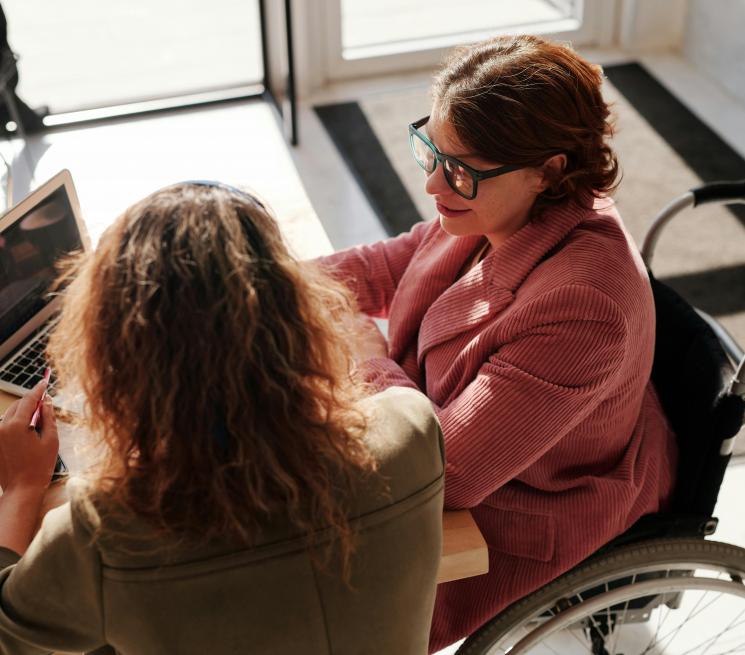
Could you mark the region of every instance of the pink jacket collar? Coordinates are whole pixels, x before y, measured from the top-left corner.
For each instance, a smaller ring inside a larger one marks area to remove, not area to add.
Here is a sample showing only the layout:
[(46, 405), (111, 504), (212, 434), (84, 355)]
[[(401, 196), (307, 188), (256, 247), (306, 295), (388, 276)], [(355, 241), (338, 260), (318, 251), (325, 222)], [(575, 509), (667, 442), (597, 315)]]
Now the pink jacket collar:
[[(420, 309), (421, 325), (418, 342), (418, 360), (420, 365), (428, 350), (462, 332), (469, 330), (502, 311), (513, 302), (516, 291), (530, 273), (591, 211), (571, 202), (548, 210), (527, 224), (460, 279), (454, 279), (477, 247), (480, 237), (453, 237), (440, 230), (430, 243), (416, 255), (399, 286), (400, 290), (407, 289), (418, 296), (396, 299)], [(428, 294), (422, 294), (422, 285), (406, 283), (408, 275), (425, 276), (428, 280)]]

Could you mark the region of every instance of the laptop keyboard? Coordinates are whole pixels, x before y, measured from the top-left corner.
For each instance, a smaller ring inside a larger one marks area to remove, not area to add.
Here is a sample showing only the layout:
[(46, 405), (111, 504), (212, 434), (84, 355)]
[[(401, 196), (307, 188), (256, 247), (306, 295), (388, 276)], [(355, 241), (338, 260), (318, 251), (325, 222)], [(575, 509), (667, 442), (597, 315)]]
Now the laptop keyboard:
[[(42, 379), (47, 364), (45, 354), (49, 327), (45, 326), (20, 347), (13, 357), (4, 363), (0, 369), (0, 380), (30, 389)], [(52, 396), (57, 381), (53, 373), (48, 388), (48, 393)]]

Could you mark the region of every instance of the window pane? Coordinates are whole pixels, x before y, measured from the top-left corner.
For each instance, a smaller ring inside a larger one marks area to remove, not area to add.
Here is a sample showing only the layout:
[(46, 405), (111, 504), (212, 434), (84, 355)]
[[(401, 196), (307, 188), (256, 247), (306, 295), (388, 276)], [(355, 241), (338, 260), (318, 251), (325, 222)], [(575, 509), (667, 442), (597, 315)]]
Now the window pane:
[(367, 0), (341, 0), (342, 18), (342, 42), (346, 57), (356, 48), (366, 48), (440, 37), (516, 27), (521, 27), (527, 31), (534, 25), (574, 18), (580, 3), (574, 0), (459, 0), (455, 3), (451, 0), (378, 0), (374, 3)]
[(47, 105), (54, 113), (254, 84), (262, 79), (262, 71), (258, 0), (79, 0), (52, 2), (48, 0), (2, 0), (8, 22), (8, 39), (13, 50), (19, 55), (20, 82), (17, 93), (30, 105)]

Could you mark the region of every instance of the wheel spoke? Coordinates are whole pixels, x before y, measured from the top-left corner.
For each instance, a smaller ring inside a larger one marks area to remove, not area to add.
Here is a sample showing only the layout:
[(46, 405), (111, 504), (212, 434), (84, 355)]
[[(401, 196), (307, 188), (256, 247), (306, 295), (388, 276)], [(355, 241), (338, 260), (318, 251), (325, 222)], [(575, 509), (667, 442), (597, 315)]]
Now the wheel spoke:
[(716, 542), (683, 538), (670, 538), (629, 545), (597, 557), (579, 567), (495, 619), (489, 627), (491, 646), (473, 653), (550, 655), (605, 653), (609, 655), (732, 655), (745, 652), (745, 595), (743, 586), (734, 584), (745, 578), (745, 549)]
[[(611, 635), (612, 640), (612, 632), (613, 628), (612, 619), (610, 611), (610, 607), (606, 607), (606, 623), (609, 628), (609, 635)], [(606, 595), (609, 591), (609, 586), (607, 581), (604, 585)]]
[(576, 634), (574, 630), (568, 630), (569, 634), (580, 644), (582, 648), (592, 655), (592, 651), (588, 644), (584, 641)]
[[(730, 627), (734, 629), (743, 625), (745, 625), (745, 619), (742, 620)], [(739, 614), (742, 615), (744, 611), (745, 613), (745, 610), (744, 610)]]
[[(627, 600), (624, 604), (624, 608), (623, 613), (622, 620), (619, 625), (618, 619), (616, 622), (616, 627), (612, 639), (612, 646), (611, 655), (616, 655), (617, 644), (619, 639), (620, 632), (620, 628), (625, 625), (625, 621), (627, 616), (630, 600)], [(632, 575), (631, 585), (635, 584), (637, 578), (637, 574)]]
[[(684, 620), (678, 623), (676, 627), (669, 631), (659, 640), (660, 645), (667, 640), (663, 647), (667, 648), (679, 633), (682, 626), (686, 624), (708, 608), (722, 596), (721, 592), (717, 593), (714, 598), (698, 610), (699, 606), (710, 592), (706, 591), (701, 597), (690, 611)], [(647, 648), (643, 651), (642, 655), (649, 652), (650, 647), (656, 644), (656, 636), (653, 636), (651, 641)]]
[[(593, 626), (601, 635), (603, 634), (601, 629), (599, 625), (592, 614), (591, 613), (588, 617), (591, 622), (592, 622)], [(580, 602), (584, 602), (584, 599), (581, 593), (582, 592), (577, 592), (576, 596), (580, 599)]]
[[(570, 629), (568, 632), (586, 651), (592, 655), (592, 650), (588, 644), (579, 637), (575, 632), (576, 631)], [(574, 595), (579, 599), (579, 603), (585, 602), (581, 592), (578, 592)], [(599, 629), (592, 615), (591, 614), (589, 618), (594, 625), (597, 629)], [(576, 605), (573, 602), (572, 606)], [(582, 629), (583, 633), (584, 636), (584, 629)]]
[(745, 652), (745, 641), (739, 644), (735, 647), (731, 649), (715, 654), (716, 655), (729, 655), (732, 653), (740, 653)]
[[(657, 615), (658, 613), (657, 627), (653, 636), (647, 647), (644, 652), (645, 654), (649, 648), (649, 647), (657, 643), (660, 631), (665, 624), (671, 613), (669, 609), (665, 613), (663, 618), (661, 608), (659, 605), (656, 609), (658, 610)], [(670, 571), (669, 569), (665, 571), (665, 579), (668, 579), (670, 576)]]
[(745, 612), (745, 608), (731, 620), (725, 628), (718, 633), (706, 639), (694, 647), (680, 655), (686, 655), (689, 653), (697, 652), (699, 648), (703, 647), (704, 645), (708, 643), (705, 649), (701, 653), (700, 655), (705, 655), (716, 643), (719, 638), (728, 631), (743, 623), (742, 621), (737, 622)]
[(653, 645), (657, 643), (657, 638), (661, 629), (665, 624), (670, 615), (671, 611), (670, 608), (666, 608), (667, 610), (664, 614), (664, 618), (663, 615), (662, 608), (658, 606), (657, 611), (658, 617), (657, 622), (657, 626), (651, 644)]

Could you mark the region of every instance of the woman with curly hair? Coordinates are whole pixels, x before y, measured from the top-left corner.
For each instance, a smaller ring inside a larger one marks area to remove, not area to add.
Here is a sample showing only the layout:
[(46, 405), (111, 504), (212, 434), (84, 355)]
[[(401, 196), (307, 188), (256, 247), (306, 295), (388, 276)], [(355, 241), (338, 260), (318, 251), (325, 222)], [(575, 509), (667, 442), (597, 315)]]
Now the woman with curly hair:
[(446, 448), (445, 506), (449, 508), (470, 508), (489, 546), (489, 574), (439, 585), (430, 644), (432, 652), (470, 633), (510, 603), (560, 575), (642, 517), (665, 506), (672, 491), (676, 457), (675, 441), (650, 380), (656, 326), (653, 299), (645, 268), (609, 196), (616, 184), (619, 166), (607, 140), (611, 133), (608, 108), (601, 95), (602, 72), (568, 47), (531, 36), (505, 36), (455, 50), (434, 80), (432, 113), (408, 126), (413, 156), (426, 175), (425, 190), (434, 198), (438, 219), (417, 224), (410, 232), (377, 244), (354, 248), (323, 259), (324, 266), (352, 289), (363, 313), (389, 319), (388, 343), (370, 327), (367, 331), (365, 378), (376, 387), (405, 386), (426, 392), (442, 423)]
[(52, 407), (44, 406), (40, 439), (32, 438), (27, 425), (45, 383), (9, 409), (0, 425), (0, 480), (5, 492), (0, 502), (0, 651), (22, 655), (60, 651), (90, 651), (110, 647), (122, 654), (355, 652), (359, 643), (377, 653), (425, 653), (440, 554), (443, 472), (440, 428), (428, 400), (420, 393), (398, 388), (368, 398), (346, 346), (351, 306), (347, 291), (309, 262), (298, 262), (288, 254), (273, 218), (254, 196), (218, 183), (190, 182), (160, 190), (128, 209), (103, 236), (95, 252), (76, 259), (64, 280), (62, 311), (50, 342), (50, 356), (63, 385), (81, 388), (86, 408), (83, 419), (102, 453), (83, 484), (73, 487), (70, 502), (48, 513), (35, 539), (31, 539), (58, 445)]

